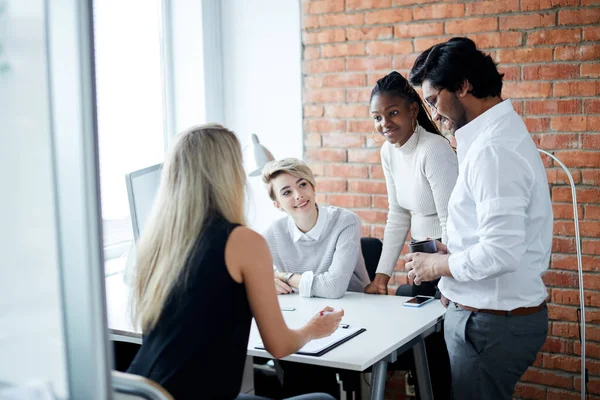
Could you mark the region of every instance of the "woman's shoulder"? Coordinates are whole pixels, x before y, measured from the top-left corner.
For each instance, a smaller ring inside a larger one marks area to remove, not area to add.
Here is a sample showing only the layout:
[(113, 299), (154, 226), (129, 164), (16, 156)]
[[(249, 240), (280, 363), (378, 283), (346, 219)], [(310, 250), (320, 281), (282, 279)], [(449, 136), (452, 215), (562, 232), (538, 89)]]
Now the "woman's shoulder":
[(361, 220), (359, 216), (351, 210), (344, 208), (333, 206), (326, 206), (327, 210), (331, 217), (332, 221), (342, 223), (344, 226), (357, 224), (361, 224)]
[(289, 216), (283, 216), (272, 222), (268, 228), (264, 231), (263, 235), (267, 240), (276, 238), (280, 236), (280, 235), (289, 231)]
[(423, 130), (419, 139), (419, 147), (421, 151), (424, 155), (431, 155), (438, 156), (442, 154), (452, 155), (450, 156), (456, 157), (456, 155), (448, 139), (447, 139), (441, 135), (433, 133)]

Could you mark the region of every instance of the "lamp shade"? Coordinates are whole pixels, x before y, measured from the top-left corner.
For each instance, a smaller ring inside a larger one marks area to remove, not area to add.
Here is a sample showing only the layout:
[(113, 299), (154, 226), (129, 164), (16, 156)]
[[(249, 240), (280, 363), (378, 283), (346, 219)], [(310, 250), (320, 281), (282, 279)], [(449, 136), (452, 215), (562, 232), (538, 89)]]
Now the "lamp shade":
[(251, 134), (251, 142), (243, 149), (244, 165), (247, 174), (252, 177), (260, 175), (264, 166), (270, 161), (274, 160), (274, 158), (270, 151), (261, 145), (257, 135), (255, 134)]

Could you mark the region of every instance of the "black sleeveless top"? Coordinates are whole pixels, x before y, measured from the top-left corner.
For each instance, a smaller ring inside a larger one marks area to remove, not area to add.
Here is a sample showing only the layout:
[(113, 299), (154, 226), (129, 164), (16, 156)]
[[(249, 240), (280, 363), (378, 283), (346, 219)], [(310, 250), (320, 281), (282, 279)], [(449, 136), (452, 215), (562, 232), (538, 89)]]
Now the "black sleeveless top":
[(128, 372), (146, 377), (162, 385), (176, 400), (195, 399), (232, 399), (238, 396), (241, 385), (252, 317), (244, 285), (234, 281), (228, 273), (225, 262), (225, 247), (230, 234), (237, 225), (217, 216), (206, 222), (204, 231), (188, 261), (189, 275), (185, 286), (179, 284), (174, 288), (154, 329), (143, 336), (143, 344), (129, 368)]

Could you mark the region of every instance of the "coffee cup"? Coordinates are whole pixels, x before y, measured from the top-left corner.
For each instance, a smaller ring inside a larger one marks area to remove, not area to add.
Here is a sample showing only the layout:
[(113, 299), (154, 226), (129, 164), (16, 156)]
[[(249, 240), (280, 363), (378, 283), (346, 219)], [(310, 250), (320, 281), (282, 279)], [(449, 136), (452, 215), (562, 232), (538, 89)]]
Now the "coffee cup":
[(408, 247), (410, 253), (420, 252), (425, 253), (436, 253), (437, 251), (436, 241), (433, 239), (429, 239), (416, 242), (411, 242)]

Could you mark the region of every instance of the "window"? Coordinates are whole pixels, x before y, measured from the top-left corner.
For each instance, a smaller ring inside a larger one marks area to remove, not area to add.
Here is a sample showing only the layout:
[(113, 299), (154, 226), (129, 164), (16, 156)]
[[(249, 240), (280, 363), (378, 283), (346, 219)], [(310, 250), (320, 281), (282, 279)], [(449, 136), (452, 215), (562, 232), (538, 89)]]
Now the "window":
[(106, 275), (121, 270), (133, 237), (129, 213), (129, 207), (125, 179), (127, 173), (162, 162), (165, 150), (165, 119), (163, 103), (164, 98), (161, 50), (161, 0), (94, 0), (94, 30), (97, 108), (101, 198), (106, 268)]

